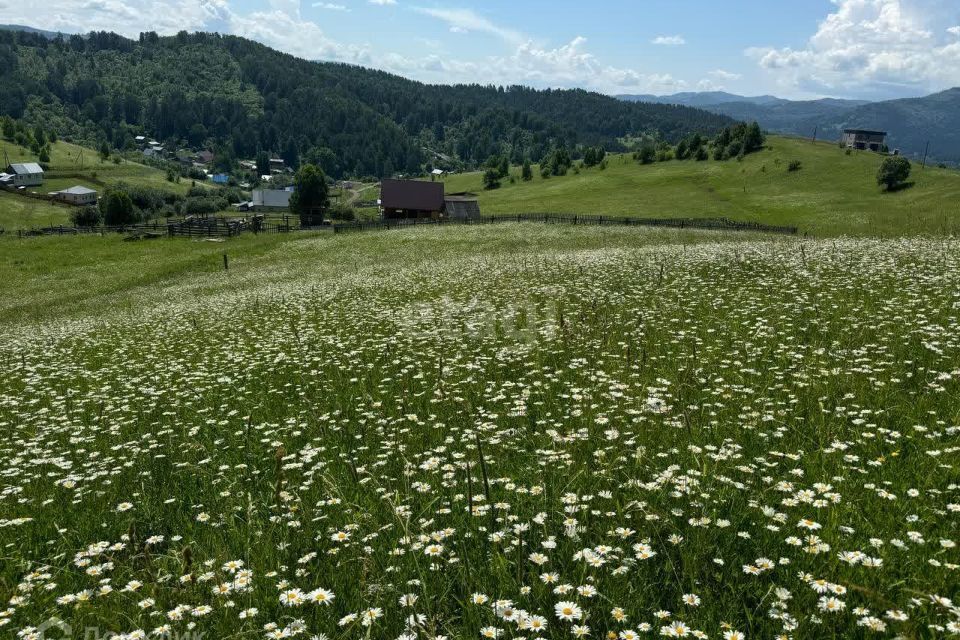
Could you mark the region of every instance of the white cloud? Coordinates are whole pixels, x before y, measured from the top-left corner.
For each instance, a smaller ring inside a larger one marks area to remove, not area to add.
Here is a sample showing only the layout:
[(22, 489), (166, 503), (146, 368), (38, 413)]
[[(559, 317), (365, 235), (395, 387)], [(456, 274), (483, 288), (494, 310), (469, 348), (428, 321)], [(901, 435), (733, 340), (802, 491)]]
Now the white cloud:
[(955, 36), (956, 36), (960, 37), (960, 25), (956, 26), (954, 26), (947, 29), (947, 32)]
[(578, 36), (567, 44), (554, 48), (541, 47), (530, 41), (523, 42), (510, 53), (502, 56), (492, 56), (481, 62), (472, 62), (440, 57), (433, 55), (415, 59), (397, 55), (387, 56), (380, 61), (387, 70), (427, 81), (492, 84), (522, 84), (540, 87), (566, 88), (579, 87), (611, 93), (640, 92), (674, 92), (686, 88), (686, 84), (667, 74), (645, 74), (632, 69), (616, 67), (604, 64), (586, 50), (587, 39)]
[(440, 20), (448, 24), (452, 32), (459, 33), (478, 32), (494, 35), (511, 44), (522, 44), (526, 39), (521, 33), (515, 30), (497, 25), (487, 18), (470, 9), (460, 8), (449, 9), (418, 7), (414, 10), (420, 13)]
[(381, 6), (386, 6), (397, 5), (397, 0), (369, 0), (370, 4)]
[(710, 75), (721, 80), (729, 81), (733, 81), (738, 80), (742, 78), (741, 74), (731, 72), (721, 69), (710, 71)]
[(950, 42), (936, 26), (956, 8), (955, 0), (832, 0), (837, 7), (822, 22), (805, 47), (799, 49), (762, 47), (748, 49), (745, 53), (757, 61), (761, 68), (768, 70), (784, 88), (814, 94), (852, 94), (881, 97), (915, 94), (960, 84), (960, 48), (955, 40)]
[(338, 11), (349, 12), (350, 10), (347, 6), (343, 5), (324, 2), (316, 2), (311, 5), (315, 8)]
[(672, 46), (686, 45), (686, 40), (682, 36), (676, 35), (670, 36), (658, 36), (650, 42), (655, 45)]

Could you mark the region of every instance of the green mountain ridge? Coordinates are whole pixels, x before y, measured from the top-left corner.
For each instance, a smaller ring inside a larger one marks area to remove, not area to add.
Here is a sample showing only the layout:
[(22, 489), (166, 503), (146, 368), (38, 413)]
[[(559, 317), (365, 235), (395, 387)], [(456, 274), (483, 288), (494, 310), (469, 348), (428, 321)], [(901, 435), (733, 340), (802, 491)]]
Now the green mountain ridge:
[(507, 154), (516, 163), (527, 157), (537, 162), (555, 146), (600, 145), (616, 151), (623, 136), (654, 132), (670, 142), (694, 132), (710, 135), (733, 122), (730, 118), (690, 107), (627, 103), (608, 96), (581, 90), (536, 90), (524, 87), (426, 85), (383, 72), (350, 65), (306, 61), (239, 37), (200, 33), (162, 37), (146, 32), (135, 41), (104, 31), (53, 39), (34, 33), (0, 30), (0, 113), (55, 130), (63, 136), (98, 147), (104, 139), (115, 148), (130, 148), (136, 135), (153, 137), (171, 146), (212, 147), (222, 159), (253, 158), (261, 149), (293, 161), (302, 156), (320, 164), (330, 175), (381, 176), (399, 172), (419, 172), (427, 162), (453, 169), (476, 166), (495, 154)]
[(930, 142), (930, 157), (949, 162), (960, 162), (960, 87), (922, 97), (871, 102), (830, 98), (807, 101), (793, 101), (765, 96), (753, 98), (720, 92), (678, 94), (671, 96), (620, 96), (621, 99), (633, 101), (652, 99), (655, 103), (691, 105), (738, 120), (759, 122), (768, 131), (797, 135), (812, 136), (815, 130), (821, 139), (839, 139), (843, 128), (864, 128), (888, 131), (888, 147), (901, 149), (905, 154), (919, 159)]

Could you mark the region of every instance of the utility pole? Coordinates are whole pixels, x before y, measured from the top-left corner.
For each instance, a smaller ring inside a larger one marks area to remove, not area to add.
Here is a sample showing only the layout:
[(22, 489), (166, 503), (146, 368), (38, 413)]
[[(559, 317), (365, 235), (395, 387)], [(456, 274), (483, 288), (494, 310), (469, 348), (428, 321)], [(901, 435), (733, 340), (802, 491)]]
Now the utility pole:
[(922, 169), (925, 169), (926, 163), (926, 162), (928, 155), (930, 143), (931, 142), (927, 141), (924, 156), (923, 158)]
[(818, 124), (815, 128), (813, 135), (813, 140), (811, 141), (815, 144), (817, 140), (818, 128)]

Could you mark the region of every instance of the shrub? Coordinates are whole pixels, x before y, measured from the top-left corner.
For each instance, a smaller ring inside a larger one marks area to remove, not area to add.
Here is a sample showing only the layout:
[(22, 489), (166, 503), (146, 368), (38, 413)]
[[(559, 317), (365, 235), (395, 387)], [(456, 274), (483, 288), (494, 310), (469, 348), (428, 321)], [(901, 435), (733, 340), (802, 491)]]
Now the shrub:
[(345, 203), (335, 203), (328, 208), (327, 213), (328, 217), (332, 220), (347, 221), (354, 221), (356, 218), (356, 212), (353, 206)]
[(500, 175), (498, 170), (490, 167), (484, 174), (483, 179), (484, 189), (489, 190), (499, 189), (500, 185)]
[(792, 160), (788, 166), (788, 172), (796, 172), (802, 170), (802, 162), (798, 160)]
[(653, 163), (657, 157), (656, 149), (650, 145), (644, 145), (637, 153), (635, 157), (640, 163), (645, 165)]
[(112, 189), (107, 191), (100, 201), (100, 210), (107, 225), (114, 226), (120, 226), (130, 224), (136, 222), (136, 215), (133, 202), (129, 194), (125, 191), (121, 189)]
[(71, 220), (75, 227), (93, 227), (99, 225), (103, 219), (100, 211), (95, 205), (75, 209), (71, 214)]
[(890, 191), (902, 186), (910, 176), (912, 168), (911, 163), (905, 158), (901, 156), (893, 156), (885, 159), (878, 170), (877, 179), (877, 183), (888, 191)]

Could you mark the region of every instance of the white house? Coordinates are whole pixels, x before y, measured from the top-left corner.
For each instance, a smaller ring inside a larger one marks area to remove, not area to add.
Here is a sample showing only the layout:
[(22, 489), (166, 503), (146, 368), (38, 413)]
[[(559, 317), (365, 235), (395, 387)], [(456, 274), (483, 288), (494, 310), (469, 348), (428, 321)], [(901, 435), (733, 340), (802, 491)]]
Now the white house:
[(252, 207), (257, 210), (264, 209), (288, 209), (290, 198), (293, 193), (292, 191), (280, 190), (257, 189), (252, 191)]
[(68, 189), (50, 194), (53, 198), (67, 203), (79, 206), (90, 205), (96, 204), (98, 195), (96, 191), (82, 186), (78, 185)]
[(0, 184), (8, 185), (18, 187), (37, 186), (42, 185), (44, 172), (38, 163), (18, 163), (9, 165), (5, 173), (0, 174)]

